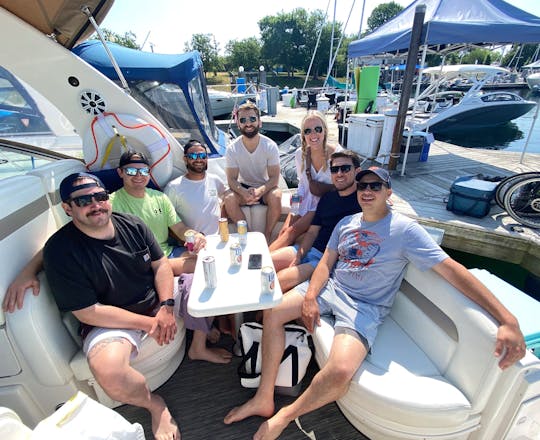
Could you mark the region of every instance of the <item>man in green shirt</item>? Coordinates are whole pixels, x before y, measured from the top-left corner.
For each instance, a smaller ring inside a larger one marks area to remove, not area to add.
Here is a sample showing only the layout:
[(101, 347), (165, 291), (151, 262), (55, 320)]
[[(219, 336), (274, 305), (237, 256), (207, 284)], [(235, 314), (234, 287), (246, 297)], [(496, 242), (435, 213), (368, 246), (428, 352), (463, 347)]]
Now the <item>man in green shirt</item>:
[(176, 238), (184, 241), (184, 235), (188, 230), (193, 231), (185, 225), (178, 216), (170, 200), (164, 193), (147, 187), (150, 180), (150, 163), (144, 154), (133, 151), (128, 151), (122, 154), (117, 171), (123, 182), (123, 187), (110, 195), (113, 211), (129, 213), (138, 216), (151, 229), (164, 253), (168, 257), (175, 276), (185, 273), (194, 273), (197, 252), (205, 246), (206, 242), (203, 233), (195, 232), (195, 240), (193, 252), (188, 252), (184, 246), (174, 246), (169, 244), (169, 231)]

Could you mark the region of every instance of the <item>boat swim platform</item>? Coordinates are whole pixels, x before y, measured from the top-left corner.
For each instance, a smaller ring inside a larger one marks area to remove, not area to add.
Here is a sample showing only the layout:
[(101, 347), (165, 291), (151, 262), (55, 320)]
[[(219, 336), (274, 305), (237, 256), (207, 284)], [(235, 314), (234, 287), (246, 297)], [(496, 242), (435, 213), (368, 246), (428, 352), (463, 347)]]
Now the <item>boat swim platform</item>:
[[(443, 247), (520, 265), (534, 275), (540, 278), (540, 229), (530, 228), (519, 223), (493, 202), (489, 215), (483, 218), (460, 216), (446, 210), (446, 201), (449, 195), (452, 182), (459, 176), (483, 174), (485, 176), (508, 176), (523, 172), (540, 171), (540, 154), (532, 153), (525, 154), (522, 165), (520, 162), (521, 152), (466, 148), (436, 140), (431, 146), (427, 162), (407, 161), (405, 175), (401, 176), (401, 163), (391, 172), (393, 189), (391, 200), (395, 210), (417, 220), (422, 225), (444, 229)], [(299, 127), (307, 109), (285, 107), (278, 103), (278, 113), (276, 117), (263, 116), (263, 119), (282, 120)], [(338, 143), (338, 129), (334, 112), (327, 112), (326, 116), (329, 129), (329, 143)], [(380, 164), (368, 159), (363, 164), (363, 168)]]

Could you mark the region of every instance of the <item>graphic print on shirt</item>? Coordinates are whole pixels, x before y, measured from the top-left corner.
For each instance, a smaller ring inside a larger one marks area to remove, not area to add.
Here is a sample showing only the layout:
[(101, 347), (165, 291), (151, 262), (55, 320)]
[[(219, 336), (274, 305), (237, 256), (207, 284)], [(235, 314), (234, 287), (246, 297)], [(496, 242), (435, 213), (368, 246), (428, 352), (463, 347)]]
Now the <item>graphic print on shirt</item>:
[(364, 230), (360, 230), (345, 235), (340, 242), (338, 246), (338, 252), (340, 261), (346, 265), (346, 269), (364, 270), (372, 264), (380, 250), (380, 244), (383, 240), (377, 234), (371, 231)]

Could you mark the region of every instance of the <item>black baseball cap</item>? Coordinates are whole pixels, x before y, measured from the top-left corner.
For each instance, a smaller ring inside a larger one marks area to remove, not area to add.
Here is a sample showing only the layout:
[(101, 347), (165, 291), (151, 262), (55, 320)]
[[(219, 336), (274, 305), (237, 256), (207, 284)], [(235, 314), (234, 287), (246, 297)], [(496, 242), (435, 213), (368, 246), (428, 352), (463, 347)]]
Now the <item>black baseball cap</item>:
[[(95, 186), (105, 189), (105, 187), (101, 180), (96, 176), (89, 173), (83, 172), (77, 172), (69, 175), (63, 179), (61, 183), (59, 188), (60, 196), (63, 202), (68, 202), (72, 193), (76, 191), (81, 189)], [(73, 185), (76, 181), (83, 178), (86, 179), (90, 179), (94, 182), (90, 183), (86, 183), (79, 185)]]
[(144, 153), (136, 152), (138, 151), (128, 150), (122, 154), (120, 158), (118, 167), (121, 168), (128, 164), (134, 163), (138, 163), (145, 164), (149, 166), (150, 164), (148, 159)]
[(356, 181), (360, 181), (361, 178), (367, 174), (371, 173), (376, 175), (378, 177), (385, 183), (387, 184), (388, 188), (391, 188), (391, 180), (388, 171), (382, 168), (374, 166), (360, 172), (356, 175)]

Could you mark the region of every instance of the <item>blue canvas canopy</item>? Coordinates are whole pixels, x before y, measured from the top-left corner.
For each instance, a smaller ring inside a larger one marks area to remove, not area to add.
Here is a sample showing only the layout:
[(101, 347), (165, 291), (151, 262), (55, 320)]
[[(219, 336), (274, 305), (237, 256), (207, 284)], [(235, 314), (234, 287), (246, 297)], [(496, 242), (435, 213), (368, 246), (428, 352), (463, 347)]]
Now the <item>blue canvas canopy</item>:
[(413, 22), (416, 6), (420, 4), (426, 4), (426, 11), (421, 41), (421, 45), (487, 44), (540, 43), (540, 18), (515, 7), (501, 0), (416, 0), (393, 19), (378, 28), (370, 34), (349, 44), (348, 53), (349, 58), (353, 58), (378, 54), (405, 52), (409, 47)]
[[(108, 46), (127, 80), (153, 80), (177, 84), (181, 86), (188, 83), (192, 79), (199, 75), (199, 71), (202, 67), (202, 61), (200, 55), (197, 51), (180, 54), (159, 54), (132, 49), (113, 43), (107, 43)], [(114, 79), (118, 77), (101, 43), (96, 40), (89, 40), (71, 49), (74, 53), (93, 66), (109, 78)]]

